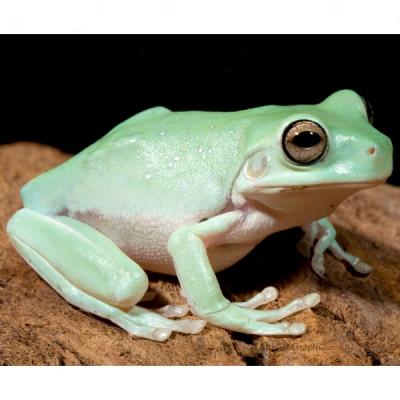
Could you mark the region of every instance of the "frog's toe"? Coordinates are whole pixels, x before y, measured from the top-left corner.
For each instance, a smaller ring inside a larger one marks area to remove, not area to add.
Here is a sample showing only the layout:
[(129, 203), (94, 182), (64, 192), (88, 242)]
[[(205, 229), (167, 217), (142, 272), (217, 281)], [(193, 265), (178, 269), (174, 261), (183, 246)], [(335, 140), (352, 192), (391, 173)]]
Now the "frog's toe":
[(266, 304), (273, 301), (277, 298), (278, 294), (278, 290), (274, 287), (270, 286), (271, 287), (267, 287), (261, 292), (256, 294), (255, 296), (248, 300), (244, 302), (235, 302), (234, 304), (241, 307), (246, 308), (254, 309), (258, 307)]
[(157, 326), (172, 330), (177, 332), (189, 334), (195, 334), (199, 333), (203, 329), (207, 322), (203, 320), (192, 320), (188, 319), (184, 320), (172, 320), (165, 318), (163, 320), (159, 320), (155, 319), (148, 322), (153, 326)]
[(346, 264), (348, 271), (353, 275), (359, 277), (365, 277), (369, 275), (373, 270), (373, 268), (368, 264), (358, 259), (354, 262), (350, 262), (346, 260), (344, 260)]
[(110, 320), (122, 328), (130, 334), (139, 338), (143, 338), (158, 341), (166, 341), (170, 336), (173, 330), (163, 327), (157, 327), (149, 325), (143, 324), (142, 321), (137, 318), (133, 317), (129, 314), (118, 309), (114, 309), (114, 310), (109, 317)]
[(189, 307), (186, 303), (182, 305), (167, 305), (158, 309), (154, 310), (156, 313), (164, 317), (169, 318), (180, 318), (185, 316), (189, 311)]
[(179, 321), (173, 321), (177, 323), (175, 326), (173, 323), (172, 327), (178, 332), (186, 333), (191, 334), (196, 334), (202, 331), (206, 324), (206, 320), (183, 320)]
[(368, 264), (362, 261), (358, 260), (356, 263), (352, 264), (351, 265), (352, 268), (351, 269), (352, 273), (359, 276), (366, 276), (370, 274), (373, 270), (373, 268)]
[(328, 280), (326, 273), (326, 271), (324, 263), (324, 256), (319, 254), (315, 254), (312, 259), (311, 261), (311, 265), (313, 270), (318, 276), (324, 280)]
[(302, 299), (306, 307), (309, 308), (316, 306), (320, 301), (320, 295), (317, 293), (312, 293), (303, 297), (303, 299)]
[(170, 319), (151, 310), (146, 309), (139, 306), (135, 306), (127, 312), (127, 316), (132, 319), (133, 323), (139, 324), (143, 326), (155, 328), (165, 329), (178, 332), (190, 334), (198, 334), (204, 327), (207, 321), (187, 319), (183, 320), (176, 320)]
[(316, 306), (320, 301), (320, 295), (317, 293), (311, 293), (303, 297), (295, 299), (291, 302), (284, 306), (277, 309), (271, 310), (248, 310), (251, 312), (250, 317), (256, 319), (260, 321), (271, 322), (275, 322), (283, 319), (291, 315), (309, 308)]
[(358, 257), (343, 250), (336, 240), (330, 245), (329, 249), (337, 260), (343, 261), (349, 272), (356, 276), (360, 277), (364, 277), (369, 275), (374, 269), (368, 264), (360, 260)]
[(154, 329), (151, 337), (148, 337), (151, 339), (157, 341), (164, 341), (168, 339), (171, 336), (172, 332), (173, 331), (163, 328), (158, 328)]
[(259, 321), (249, 320), (245, 327), (241, 331), (245, 333), (251, 334), (262, 335), (269, 335), (278, 336), (282, 335), (295, 336), (301, 335), (306, 332), (306, 325), (302, 323), (295, 323), (291, 324), (286, 322), (282, 323), (271, 324)]
[(306, 325), (303, 323), (294, 323), (290, 325), (289, 328), (290, 335), (301, 335), (305, 333), (307, 329)]

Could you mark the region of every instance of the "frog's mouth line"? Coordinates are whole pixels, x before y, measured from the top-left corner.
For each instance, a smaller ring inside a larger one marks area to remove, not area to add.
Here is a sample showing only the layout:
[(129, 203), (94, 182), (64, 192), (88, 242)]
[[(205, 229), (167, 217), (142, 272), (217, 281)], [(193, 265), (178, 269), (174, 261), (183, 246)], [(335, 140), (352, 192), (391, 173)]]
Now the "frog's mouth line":
[(331, 184), (316, 184), (292, 186), (270, 186), (258, 187), (263, 191), (267, 190), (282, 191), (293, 191), (309, 189), (329, 189), (333, 188), (337, 189), (339, 187), (355, 189), (359, 189), (363, 188), (376, 186), (382, 184), (386, 182), (387, 178), (384, 179), (374, 180), (366, 182), (351, 182)]

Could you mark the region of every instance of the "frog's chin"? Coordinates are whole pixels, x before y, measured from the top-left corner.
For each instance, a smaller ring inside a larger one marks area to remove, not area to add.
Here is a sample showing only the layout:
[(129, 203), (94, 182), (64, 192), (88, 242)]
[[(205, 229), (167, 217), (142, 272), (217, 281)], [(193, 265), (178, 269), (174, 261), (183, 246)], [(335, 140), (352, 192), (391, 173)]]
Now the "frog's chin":
[(376, 186), (385, 183), (387, 179), (374, 180), (363, 182), (341, 182), (325, 184), (308, 184), (300, 185), (292, 186), (294, 185), (282, 186), (268, 186), (258, 187), (256, 192), (269, 193), (287, 191), (310, 190), (322, 190), (326, 189), (329, 190), (333, 188), (337, 190), (343, 188), (346, 190), (353, 189), (357, 191), (361, 189)]
[(386, 179), (382, 179), (363, 182), (354, 182), (304, 185), (288, 186), (269, 186), (258, 187), (251, 193), (247, 193), (246, 197), (252, 198), (254, 200), (273, 210), (287, 212), (296, 212), (300, 211), (309, 212), (317, 212), (318, 215), (328, 215), (335, 210), (338, 205), (347, 197), (360, 190), (369, 188), (384, 183)]

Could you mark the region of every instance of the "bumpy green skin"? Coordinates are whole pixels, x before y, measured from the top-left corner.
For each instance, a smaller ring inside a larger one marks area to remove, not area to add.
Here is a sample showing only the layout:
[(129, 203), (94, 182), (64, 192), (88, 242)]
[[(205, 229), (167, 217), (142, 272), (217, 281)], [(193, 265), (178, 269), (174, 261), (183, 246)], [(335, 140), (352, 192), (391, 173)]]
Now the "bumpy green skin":
[[(270, 323), (318, 303), (318, 294), (310, 294), (278, 310), (266, 311), (253, 309), (276, 298), (276, 289), (268, 288), (248, 302), (232, 304), (221, 294), (214, 272), (228, 267), (240, 259), (269, 234), (294, 226), (302, 226), (307, 234), (298, 248), (305, 254), (309, 253), (314, 241), (318, 240), (312, 261), (313, 268), (320, 276), (325, 277), (323, 254), (328, 247), (339, 258), (351, 264), (355, 272), (365, 275), (371, 268), (341, 249), (335, 240), (335, 230), (326, 218), (344, 198), (358, 190), (381, 183), (390, 175), (392, 167), (392, 149), (390, 140), (369, 124), (362, 99), (352, 91), (344, 90), (334, 94), (318, 105), (270, 106), (235, 112), (172, 112), (162, 107), (153, 108), (136, 115), (119, 125), (101, 139), (68, 161), (29, 182), (21, 191), (24, 207), (12, 217), (8, 225), (10, 239), (27, 262), (66, 299), (81, 308), (110, 319), (134, 335), (164, 341), (173, 330), (196, 334), (204, 325), (204, 321), (172, 320), (164, 316), (183, 316), (182, 310), (172, 307), (154, 312), (136, 306), (147, 290), (147, 278), (142, 269), (177, 275), (192, 312), (210, 323), (237, 331), (259, 334), (302, 334), (305, 329), (304, 324)], [(311, 120), (323, 127), (328, 134), (328, 148), (323, 158), (309, 166), (299, 165), (289, 160), (282, 149), (282, 136), (286, 127), (296, 120)]]

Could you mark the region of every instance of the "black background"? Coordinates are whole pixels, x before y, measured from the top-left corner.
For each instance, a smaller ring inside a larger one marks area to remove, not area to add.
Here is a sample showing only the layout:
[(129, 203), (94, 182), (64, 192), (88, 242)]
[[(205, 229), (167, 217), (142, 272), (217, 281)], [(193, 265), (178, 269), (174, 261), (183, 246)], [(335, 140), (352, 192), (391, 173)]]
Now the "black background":
[(398, 134), (400, 71), (397, 59), (400, 46), (400, 36), (374, 36), (364, 35), (342, 36), (329, 35), (315, 36), (304, 35), (226, 36), (181, 35), (119, 36), (79, 36), (21, 36), (0, 36), (0, 99), (0, 143), (7, 143), (22, 140), (36, 141), (56, 146), (67, 152), (76, 153), (106, 133), (114, 126), (137, 112), (156, 105), (162, 105), (175, 110), (235, 110), (270, 104), (318, 103), (337, 89), (350, 88), (367, 98), (374, 110), (376, 127), (391, 138), (394, 146), (394, 173), (389, 182), (400, 185), (400, 172), (398, 167), (400, 142)]

